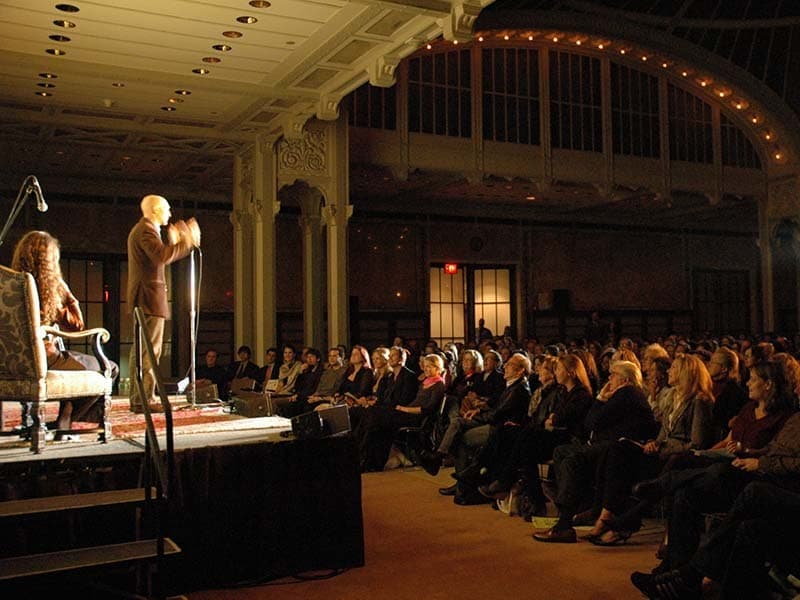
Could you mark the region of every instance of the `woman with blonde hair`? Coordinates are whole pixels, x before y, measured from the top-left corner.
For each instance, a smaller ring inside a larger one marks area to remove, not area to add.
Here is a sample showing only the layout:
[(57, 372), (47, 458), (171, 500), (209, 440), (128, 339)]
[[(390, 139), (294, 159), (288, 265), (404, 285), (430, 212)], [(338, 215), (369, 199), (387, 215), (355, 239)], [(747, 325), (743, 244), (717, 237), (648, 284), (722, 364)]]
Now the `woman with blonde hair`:
[(437, 415), (445, 394), (444, 361), (438, 354), (428, 354), (421, 359), (425, 377), (419, 387), (415, 399), (408, 405), (385, 406), (377, 405), (368, 411), (362, 425), (363, 430), (361, 465), (362, 471), (382, 470), (387, 461), (395, 433), (402, 427), (421, 427), (426, 419), (433, 418)]
[(689, 354), (677, 355), (669, 370), (669, 384), (674, 388), (672, 408), (662, 422), (660, 430), (655, 439), (644, 441), (622, 439), (609, 448), (604, 468), (598, 472), (596, 489), (598, 495), (595, 506), (602, 506), (599, 518), (586, 538), (598, 545), (614, 545), (625, 541), (639, 525), (628, 530), (613, 530), (608, 527), (612, 519), (626, 510), (633, 484), (637, 481), (650, 478), (662, 470), (670, 457), (691, 450), (707, 449), (716, 442), (713, 415), (713, 396), (711, 378), (703, 362), (696, 356)]

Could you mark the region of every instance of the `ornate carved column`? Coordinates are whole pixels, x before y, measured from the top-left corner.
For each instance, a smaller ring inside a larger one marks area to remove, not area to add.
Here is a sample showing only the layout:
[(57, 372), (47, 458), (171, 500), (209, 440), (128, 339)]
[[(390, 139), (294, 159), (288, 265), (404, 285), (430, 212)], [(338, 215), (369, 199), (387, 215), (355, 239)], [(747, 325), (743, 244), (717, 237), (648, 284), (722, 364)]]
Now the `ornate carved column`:
[(252, 190), (252, 156), (239, 154), (234, 159), (233, 209), (229, 218), (233, 226), (234, 248), (234, 341), (236, 348), (248, 339), (253, 326), (252, 297), (252, 279), (251, 275), (253, 267), (252, 223), (250, 209)]
[(322, 213), (323, 221), (327, 229), (327, 305), (328, 327), (327, 346), (341, 343), (349, 345), (349, 323), (348, 314), (349, 300), (347, 280), (348, 263), (347, 258), (347, 224), (353, 208), (349, 203), (349, 157), (347, 115), (342, 113), (336, 121), (311, 121), (303, 128), (300, 137), (284, 138), (278, 147), (279, 186), (292, 185), (299, 179), (321, 192), (324, 202)]
[(325, 280), (323, 235), (321, 209), (323, 200), (320, 191), (310, 187), (304, 182), (298, 182), (292, 191), (296, 194), (301, 210), (299, 221), (302, 234), (304, 340), (306, 344), (325, 352), (324, 314)]
[(254, 353), (254, 359), (257, 363), (264, 357), (267, 348), (277, 344), (276, 260), (276, 216), (280, 209), (280, 204), (277, 197), (277, 157), (275, 145), (272, 140), (259, 139), (255, 145), (253, 174), (254, 192), (254, 232), (253, 247), (254, 251), (253, 278), (253, 299), (254, 323), (250, 342)]

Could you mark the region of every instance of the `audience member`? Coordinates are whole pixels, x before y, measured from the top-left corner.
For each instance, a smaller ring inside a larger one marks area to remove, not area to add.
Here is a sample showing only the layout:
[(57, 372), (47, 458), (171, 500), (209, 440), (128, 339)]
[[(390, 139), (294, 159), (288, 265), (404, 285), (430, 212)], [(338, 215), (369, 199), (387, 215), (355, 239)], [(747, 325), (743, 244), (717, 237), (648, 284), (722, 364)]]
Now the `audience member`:
[(220, 399), (227, 399), (227, 389), (228, 383), (227, 370), (222, 366), (217, 363), (218, 357), (217, 351), (210, 347), (205, 354), (205, 363), (197, 367), (195, 373), (195, 384), (197, 389), (212, 385), (216, 385), (218, 395)]
[(655, 427), (655, 421), (643, 391), (641, 373), (637, 364), (622, 360), (611, 363), (609, 381), (597, 396), (584, 422), (584, 442), (563, 445), (556, 448), (553, 455), (558, 491), (555, 502), (559, 512), (558, 522), (549, 530), (535, 533), (534, 539), (544, 542), (573, 543), (577, 541), (573, 520), (575, 515), (591, 488), (597, 463), (611, 445), (621, 437), (625, 437), (636, 440), (649, 438)]

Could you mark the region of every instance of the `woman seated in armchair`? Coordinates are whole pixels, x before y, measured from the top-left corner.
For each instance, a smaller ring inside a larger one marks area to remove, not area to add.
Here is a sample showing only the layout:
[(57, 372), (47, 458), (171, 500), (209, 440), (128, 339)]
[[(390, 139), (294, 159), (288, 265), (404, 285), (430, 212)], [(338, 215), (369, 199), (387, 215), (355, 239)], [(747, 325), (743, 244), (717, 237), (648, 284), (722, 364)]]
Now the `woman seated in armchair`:
[[(40, 309), (40, 320), (43, 325), (57, 325), (62, 329), (70, 332), (83, 330), (85, 325), (79, 303), (64, 280), (60, 267), (60, 247), (57, 239), (45, 231), (30, 231), (21, 238), (14, 249), (12, 264), (14, 270), (31, 273), (35, 281), (38, 293)], [(45, 339), (45, 348), (48, 370), (87, 370), (100, 372), (103, 370), (98, 360), (93, 356), (70, 350), (59, 350), (54, 340)], [(67, 400), (61, 402), (56, 425), (57, 429), (66, 430), (71, 429), (73, 414), (84, 418), (96, 402), (88, 401)], [(114, 380), (118, 374), (118, 365), (111, 363), (112, 369), (111, 375)]]

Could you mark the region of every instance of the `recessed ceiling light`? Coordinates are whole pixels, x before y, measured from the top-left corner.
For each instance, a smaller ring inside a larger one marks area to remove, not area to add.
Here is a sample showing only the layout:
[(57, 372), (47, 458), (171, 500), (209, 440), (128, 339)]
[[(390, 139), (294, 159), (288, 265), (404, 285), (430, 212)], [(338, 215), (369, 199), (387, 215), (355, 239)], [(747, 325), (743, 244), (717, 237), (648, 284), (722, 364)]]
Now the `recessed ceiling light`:
[(222, 35), (229, 38), (241, 38), (243, 35), (243, 33), (236, 31), (231, 30), (227, 31), (223, 31)]
[(174, 106), (163, 106), (162, 105), (161, 110), (165, 111), (170, 112), (177, 110)]
[(40, 83), (35, 84), (39, 87), (45, 88), (47, 89), (56, 87), (55, 84), (43, 82), (41, 83)]
[(192, 92), (188, 90), (184, 89), (179, 89), (174, 91), (175, 94), (186, 96), (191, 95)]
[(56, 56), (61, 56), (66, 54), (66, 51), (60, 49), (54, 48), (48, 48), (50, 49), (46, 49), (46, 53)]
[(127, 155), (123, 156), (120, 158), (124, 161), (127, 161), (131, 160), (132, 157)]
[(245, 24), (253, 24), (257, 22), (259, 20), (255, 17), (251, 16), (241, 16), (236, 18), (236, 21)]
[(39, 73), (39, 77), (41, 78), (48, 79), (55, 79), (59, 76), (53, 73), (45, 72), (43, 73)]
[(52, 93), (44, 91), (38, 91), (33, 93), (36, 95), (43, 97), (48, 97), (52, 96)]
[(221, 59), (217, 57), (206, 57), (202, 58), (202, 61), (208, 63), (217, 63), (221, 62)]
[(217, 44), (212, 46), (213, 49), (223, 52), (227, 52), (232, 50), (232, 47), (226, 44)]
[(75, 23), (71, 21), (61, 19), (53, 20), (53, 24), (59, 27), (66, 28), (72, 28), (76, 27), (76, 23)]
[(56, 4), (55, 7), (58, 10), (65, 12), (72, 13), (76, 13), (80, 11), (79, 7), (73, 5), (67, 4)]
[(70, 42), (71, 38), (70, 37), (58, 34), (54, 34), (49, 36), (49, 40), (50, 39), (57, 42)]
[(264, 0), (250, 0), (249, 5), (255, 8), (269, 8), (271, 5), (270, 1)]
[(197, 69), (192, 69), (192, 72), (196, 74), (205, 75), (210, 73), (210, 70), (203, 68), (195, 68)]
[(173, 97), (171, 98), (169, 98), (168, 101), (171, 104), (175, 104), (182, 103), (185, 101), (181, 98), (177, 98)]
[(121, 82), (112, 82), (111, 86), (117, 88), (121, 88), (125, 87), (125, 83)]

